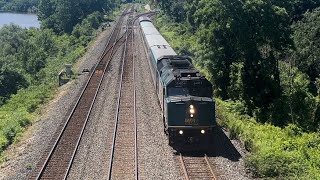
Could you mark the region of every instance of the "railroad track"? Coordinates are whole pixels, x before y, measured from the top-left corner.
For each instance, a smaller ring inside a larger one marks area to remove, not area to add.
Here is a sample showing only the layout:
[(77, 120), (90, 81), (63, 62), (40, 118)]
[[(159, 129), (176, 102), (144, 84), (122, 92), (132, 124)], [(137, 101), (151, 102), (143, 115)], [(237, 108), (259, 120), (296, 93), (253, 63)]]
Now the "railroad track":
[(179, 158), (180, 163), (183, 170), (184, 178), (187, 180), (199, 179), (204, 180), (217, 180), (217, 179), (211, 166), (205, 153), (202, 155), (198, 157), (191, 156), (193, 157), (187, 156), (185, 156), (180, 153)]
[(136, 102), (135, 87), (134, 82), (135, 78), (134, 69), (133, 44), (134, 35), (133, 30), (133, 25), (137, 17), (133, 18), (128, 20), (126, 36), (125, 47), (122, 64), (120, 85), (118, 95), (116, 114), (113, 137), (113, 141), (111, 149), (111, 153), (110, 157), (108, 179), (138, 179), (138, 167), (137, 134)]
[(40, 163), (37, 167), (37, 172), (30, 179), (66, 179), (71, 167), (87, 123), (93, 106), (101, 85), (105, 73), (109, 63), (114, 55), (116, 50), (121, 46), (121, 37), (118, 39), (121, 29), (123, 21), (125, 15), (123, 14), (119, 19), (112, 32), (109, 38), (103, 53), (100, 57), (100, 61), (95, 67), (90, 76), (88, 81), (70, 114), (60, 133), (54, 143), (53, 147), (48, 152), (44, 152), (49, 155), (45, 157), (44, 163)]

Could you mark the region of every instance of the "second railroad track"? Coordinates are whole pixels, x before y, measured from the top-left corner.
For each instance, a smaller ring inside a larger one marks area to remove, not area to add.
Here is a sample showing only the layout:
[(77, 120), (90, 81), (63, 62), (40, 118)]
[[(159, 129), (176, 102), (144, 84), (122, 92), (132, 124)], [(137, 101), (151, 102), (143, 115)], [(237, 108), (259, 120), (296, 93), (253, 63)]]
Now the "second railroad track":
[[(54, 143), (52, 148), (47, 152), (45, 152), (47, 155), (43, 161), (37, 168), (37, 172), (30, 179), (66, 179), (70, 170), (79, 145), (94, 104), (106, 71), (108, 65), (116, 51), (121, 45), (123, 37), (120, 34), (124, 19), (127, 13), (123, 13), (113, 29), (104, 51), (100, 58), (98, 63), (92, 71), (88, 81), (65, 123)], [(125, 12), (129, 12), (128, 8)]]
[(137, 129), (136, 106), (135, 83), (133, 48), (133, 41), (134, 39), (133, 26), (135, 19), (131, 16), (128, 21), (125, 48), (123, 58), (121, 74), (120, 86), (118, 96), (117, 106), (116, 111), (116, 118), (114, 128), (113, 140), (109, 164), (109, 169), (108, 178), (113, 180), (118, 179), (138, 179), (138, 172)]

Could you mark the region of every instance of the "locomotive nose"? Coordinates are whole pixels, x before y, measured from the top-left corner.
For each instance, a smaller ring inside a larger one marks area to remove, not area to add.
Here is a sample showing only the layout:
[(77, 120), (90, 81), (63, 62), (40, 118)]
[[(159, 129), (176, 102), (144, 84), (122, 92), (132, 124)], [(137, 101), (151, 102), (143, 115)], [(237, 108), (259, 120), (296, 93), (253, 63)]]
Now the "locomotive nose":
[(189, 107), (189, 113), (191, 118), (193, 118), (195, 113), (195, 110), (194, 105), (191, 104)]

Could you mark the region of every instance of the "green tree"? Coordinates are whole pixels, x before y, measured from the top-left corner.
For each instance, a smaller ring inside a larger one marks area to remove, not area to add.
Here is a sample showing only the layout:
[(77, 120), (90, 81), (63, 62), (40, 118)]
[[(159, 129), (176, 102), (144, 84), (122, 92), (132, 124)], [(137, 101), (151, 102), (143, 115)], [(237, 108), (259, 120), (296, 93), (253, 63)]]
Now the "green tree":
[(174, 0), (176, 1), (168, 0), (161, 0), (159, 4), (160, 6), (166, 14), (170, 15), (176, 22), (182, 22), (185, 18), (186, 13), (185, 9), (186, 1), (184, 0)]
[(69, 0), (40, 0), (39, 7), (38, 15), (41, 22), (41, 28), (49, 28), (53, 29), (57, 33), (66, 33), (70, 34), (72, 32), (75, 25), (81, 22), (90, 14), (96, 11), (99, 12), (107, 13), (113, 9), (119, 1), (111, 0)]
[(292, 1), (287, 1), (292, 3), (292, 10), (290, 14), (292, 19), (296, 21), (299, 20), (301, 20), (303, 18), (303, 14), (308, 11), (312, 11), (316, 8), (320, 6), (320, 1), (318, 0), (294, 0)]
[(211, 61), (211, 70), (213, 75), (214, 83), (217, 88), (217, 94), (225, 99), (231, 97), (228, 95), (230, 84), (230, 67), (233, 62), (243, 62), (242, 83), (243, 81), (243, 98), (251, 111), (256, 107), (267, 109), (281, 94), (278, 65), (278, 56), (281, 51), (292, 46), (290, 26), (290, 19), (285, 9), (274, 5), (270, 0), (258, 1), (222, 1), (218, 0), (212, 1), (208, 0), (204, 0), (199, 2), (195, 16), (196, 24), (201, 24), (201, 28), (199, 29), (200, 43), (204, 45), (205, 50), (201, 51), (205, 61)]
[(56, 1), (50, 0), (40, 0), (38, 8), (38, 18), (41, 22), (41, 26), (47, 28), (55, 28), (55, 24), (56, 22), (54, 12), (55, 14), (56, 5)]
[(316, 79), (319, 78), (320, 70), (320, 8), (316, 8), (313, 12), (307, 12), (302, 20), (298, 22), (293, 25), (294, 33), (294, 40), (296, 49), (294, 57), (295, 63), (302, 72), (308, 74), (310, 81), (309, 88), (311, 92), (315, 95), (317, 94), (317, 89), (315, 85)]
[(11, 24), (3, 27), (0, 30), (0, 56), (6, 57), (4, 56), (11, 55), (17, 53), (20, 47), (21, 47), (27, 36), (24, 30), (20, 27), (16, 25)]
[(283, 126), (289, 124), (297, 124), (305, 130), (312, 131), (316, 131), (320, 124), (319, 117), (316, 116), (319, 110), (317, 106), (319, 106), (317, 101), (308, 90), (309, 81), (307, 75), (303, 73), (293, 66), (292, 62), (280, 62), (280, 68), (281, 85), (283, 92), (281, 98), (273, 108), (280, 108), (273, 112), (273, 123), (279, 126)]
[(79, 5), (79, 1), (77, 0), (57, 0), (56, 17), (56, 19), (57, 27), (60, 32), (71, 33), (73, 29), (73, 25), (74, 26), (78, 23), (81, 16), (80, 6)]
[(27, 87), (28, 84), (24, 76), (18, 72), (12, 69), (12, 70), (5, 64), (5, 60), (1, 59), (0, 60), (0, 107), (8, 99), (10, 98), (11, 94), (16, 94), (19, 89)]
[(40, 0), (0, 0), (0, 10), (7, 11), (24, 12), (28, 12), (35, 13), (37, 10), (36, 6), (37, 8), (39, 1)]

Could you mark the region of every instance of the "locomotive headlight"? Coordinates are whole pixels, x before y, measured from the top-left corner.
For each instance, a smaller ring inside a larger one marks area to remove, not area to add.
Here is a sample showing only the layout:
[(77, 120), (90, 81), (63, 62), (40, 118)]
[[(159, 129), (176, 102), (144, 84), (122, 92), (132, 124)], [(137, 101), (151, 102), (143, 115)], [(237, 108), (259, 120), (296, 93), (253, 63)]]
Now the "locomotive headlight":
[(195, 116), (192, 114), (190, 114), (191, 119), (193, 117)]
[(201, 133), (204, 134), (205, 134), (205, 130), (201, 130)]
[(179, 133), (181, 136), (183, 134), (183, 130), (180, 130)]
[(194, 105), (190, 105), (189, 108), (190, 106), (190, 111), (189, 109), (190, 114), (194, 114), (195, 112)]

